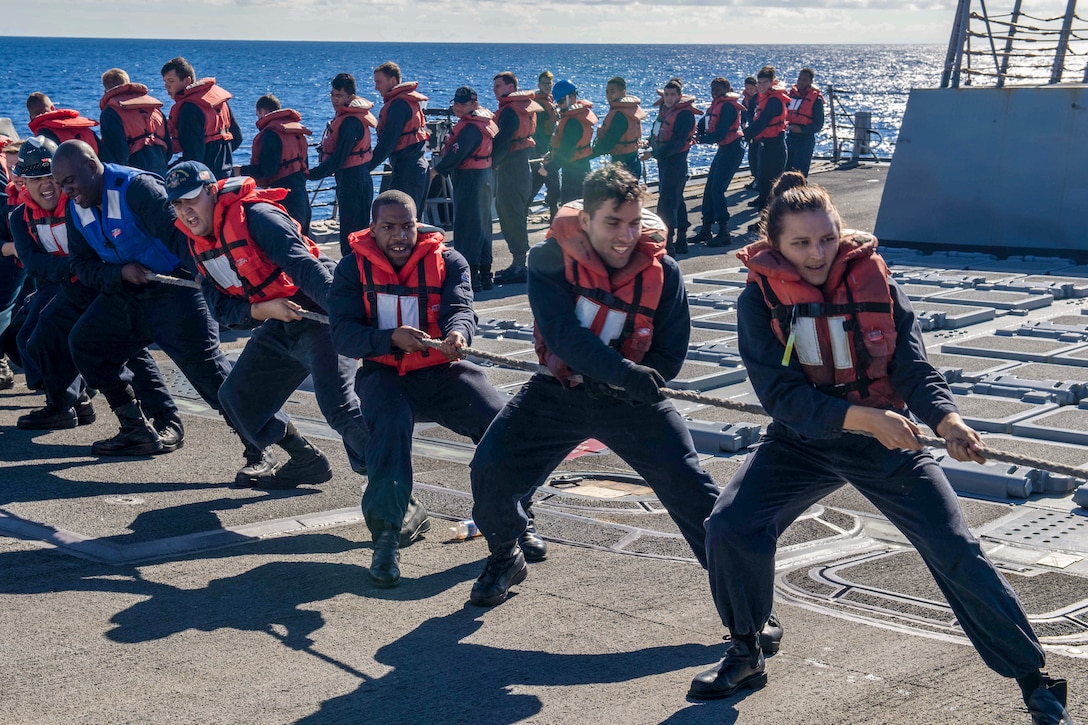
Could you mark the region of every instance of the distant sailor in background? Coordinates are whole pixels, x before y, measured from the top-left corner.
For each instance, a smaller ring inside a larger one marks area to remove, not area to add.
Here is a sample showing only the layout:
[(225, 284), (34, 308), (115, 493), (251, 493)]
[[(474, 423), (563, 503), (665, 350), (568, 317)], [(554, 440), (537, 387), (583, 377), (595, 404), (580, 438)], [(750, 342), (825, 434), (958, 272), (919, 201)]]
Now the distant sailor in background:
[(17, 156), (22, 142), (0, 134), (0, 143), (3, 147), (3, 154), (0, 158), (0, 233), (0, 334), (4, 341), (3, 348), (0, 352), (0, 391), (14, 388), (15, 375), (10, 366), (9, 355), (18, 363), (18, 354), (14, 329), (8, 334), (12, 321), (19, 309), (27, 280), (25, 269), (19, 263), (9, 229), (9, 212), (24, 201), (20, 198), (25, 182), (12, 170), (17, 164)]
[[(551, 139), (558, 122), (559, 112), (552, 95), (555, 75), (546, 69), (538, 77), (538, 89), (534, 95), (534, 99), (543, 109), (536, 114), (536, 128), (533, 137), (536, 147), (542, 153), (550, 147)], [(546, 165), (541, 161), (533, 163), (533, 180), (529, 198), (531, 202), (542, 187), (546, 188), (545, 203), (549, 211), (549, 221), (557, 211), (560, 189), (559, 169), (552, 164)]]
[(685, 254), (689, 251), (686, 236), (689, 226), (688, 215), (683, 193), (688, 173), (688, 153), (694, 142), (696, 131), (695, 115), (702, 115), (702, 111), (696, 108), (694, 95), (682, 95), (683, 81), (678, 78), (671, 78), (665, 85), (662, 92), (661, 105), (650, 137), (650, 150), (641, 155), (642, 161), (651, 158), (657, 159), (659, 178), (659, 192), (657, 212), (668, 228), (667, 251), (670, 255)]
[(799, 73), (795, 85), (790, 89), (787, 115), (788, 133), (786, 138), (787, 154), (786, 170), (797, 170), (807, 177), (815, 145), (815, 136), (824, 126), (824, 101), (821, 91), (813, 85), (814, 71), (810, 68), (803, 68)]
[(378, 117), (376, 132), (378, 137), (369, 166), (372, 170), (377, 168), (388, 158), (391, 174), (381, 180), (380, 191), (391, 189), (400, 190), (412, 197), (419, 209), (423, 208), (429, 177), (427, 160), (423, 157), (430, 136), (423, 110), (429, 98), (417, 91), (418, 82), (402, 82), (400, 68), (395, 62), (387, 61), (374, 69), (374, 88), (383, 96), (383, 104)]
[[(742, 129), (747, 129), (754, 118), (758, 101), (758, 87), (756, 77), (749, 76), (745, 79), (742, 97), (742, 102), (746, 110), (743, 118)], [(758, 145), (754, 143), (747, 143), (749, 171), (752, 177), (751, 181), (744, 187), (748, 189), (755, 189), (757, 184), (758, 166)]]
[[(702, 203), (702, 227), (693, 241), (706, 242), (709, 247), (727, 246), (731, 240), (727, 224), (730, 217), (726, 195), (728, 187), (739, 167), (744, 154), (743, 135), (741, 128), (745, 108), (739, 94), (733, 93), (730, 82), (721, 76), (711, 82), (712, 105), (704, 117), (700, 119), (698, 139), (700, 143), (717, 144), (717, 150), (707, 176)], [(712, 236), (712, 225), (718, 223), (718, 234)]]
[(34, 92), (27, 97), (26, 106), (30, 120), (28, 125), (34, 135), (44, 137), (58, 144), (71, 139), (77, 139), (89, 144), (96, 152), (99, 147), (99, 138), (92, 128), (98, 126), (98, 122), (81, 116), (78, 111), (71, 109), (56, 109), (48, 96), (40, 92)]
[(757, 84), (759, 91), (754, 118), (744, 133), (750, 144), (758, 145), (758, 174), (756, 178), (758, 195), (749, 205), (761, 210), (766, 206), (773, 182), (785, 170), (786, 158), (785, 135), (786, 131), (789, 97), (785, 87), (777, 81), (774, 66), (766, 65), (757, 74)]
[(560, 205), (581, 198), (585, 178), (591, 170), (592, 144), (594, 129), (598, 119), (592, 109), (592, 102), (579, 99), (576, 86), (568, 80), (561, 80), (555, 84), (553, 91), (559, 108), (559, 122), (551, 141), (549, 156), (552, 165), (559, 167), (561, 176)]
[(161, 110), (163, 103), (148, 94), (148, 86), (131, 82), (127, 72), (119, 68), (112, 68), (103, 73), (101, 79), (105, 92), (100, 101), (101, 145), (99, 151), (103, 161), (137, 168), (165, 176), (170, 154), (170, 144), (166, 119)]
[(308, 152), (308, 138), (312, 132), (301, 123), (301, 115), (293, 109), (283, 109), (278, 99), (272, 93), (257, 98), (256, 109), (258, 134), (253, 139), (251, 164), (236, 167), (237, 176), (252, 176), (261, 188), (281, 188), (287, 190), (287, 195), (282, 201), (282, 205), (300, 225), (304, 235), (308, 234), (311, 217), (311, 208), (306, 188), (306, 181), (309, 173)]
[(356, 95), (356, 81), (350, 73), (339, 73), (331, 82), (330, 100), (335, 112), (334, 118), (327, 124), (319, 149), (319, 164), (310, 170), (310, 178), (316, 180), (335, 175), (339, 220), (339, 236), (341, 255), (351, 254), (348, 238), (351, 233), (367, 228), (370, 221), (370, 208), (374, 193), (369, 163), (372, 158), (371, 131), (378, 123), (371, 111), (373, 103)]
[(628, 96), (625, 79), (616, 75), (606, 83), (606, 97), (609, 103), (609, 110), (598, 130), (593, 149), (593, 157), (609, 155), (612, 162), (622, 164), (636, 178), (642, 178), (642, 164), (639, 158), (639, 149), (642, 139), (642, 121), (649, 115), (640, 105), (640, 98)]
[(199, 161), (212, 170), (217, 179), (228, 178), (233, 172), (232, 152), (240, 147), (243, 139), (241, 130), (230, 110), (228, 101), (233, 95), (216, 83), (215, 77), (197, 78), (192, 66), (185, 58), (178, 56), (163, 65), (160, 71), (165, 89), (175, 101), (169, 112), (168, 123), (172, 154), (181, 154), (179, 161)]
[(456, 91), (452, 100), (452, 111), (459, 120), (445, 140), (441, 158), (434, 167), (434, 173), (451, 176), (454, 195), (454, 245), (470, 264), (472, 292), (493, 289), (491, 204), (493, 178), (491, 151), (498, 127), (491, 112), (479, 106), (477, 93), (472, 87), (462, 86)]

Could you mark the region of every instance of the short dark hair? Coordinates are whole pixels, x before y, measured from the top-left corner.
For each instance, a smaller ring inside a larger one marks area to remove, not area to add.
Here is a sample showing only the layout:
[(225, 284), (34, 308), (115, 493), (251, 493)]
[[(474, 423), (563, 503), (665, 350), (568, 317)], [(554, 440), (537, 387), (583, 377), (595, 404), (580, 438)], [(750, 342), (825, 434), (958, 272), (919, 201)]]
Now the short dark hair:
[(776, 76), (776, 72), (774, 67), (770, 65), (764, 65), (757, 73), (757, 79), (767, 78), (774, 79)]
[(33, 117), (49, 111), (52, 104), (51, 99), (45, 94), (41, 92), (34, 92), (29, 95), (26, 101), (26, 108), (29, 114)]
[(711, 82), (711, 86), (712, 92), (716, 87), (723, 88), (728, 93), (732, 91), (732, 87), (730, 81), (723, 77), (720, 76), (715, 78)]
[(505, 84), (513, 84), (517, 89), (518, 85), (518, 80), (515, 74), (510, 71), (504, 71), (495, 75), (493, 79), (494, 80), (502, 79)]
[(744, 81), (744, 85), (757, 85), (757, 79), (753, 76), (747, 76)]
[(277, 97), (272, 94), (267, 94), (258, 98), (255, 105), (257, 110), (266, 110), (270, 112), (276, 111), (281, 109), (281, 104)]
[(613, 208), (622, 204), (633, 201), (643, 201), (645, 193), (638, 180), (624, 165), (617, 163), (609, 163), (590, 173), (585, 179), (583, 190), (583, 209), (592, 216), (608, 201), (612, 202)]
[(624, 78), (619, 76), (614, 76), (607, 81), (606, 86), (610, 85), (615, 86), (621, 89), (626, 93), (626, 82)]
[(664, 86), (664, 89), (670, 89), (675, 90), (678, 92), (682, 92), (683, 88), (683, 83), (682, 79), (674, 77), (669, 80)]
[(388, 190), (378, 195), (374, 200), (371, 206), (371, 218), (376, 221), (379, 215), (380, 209), (385, 206), (396, 205), (402, 206), (410, 210), (414, 218), (416, 214), (416, 206), (414, 201), (410, 195), (398, 190)]
[(101, 81), (105, 90), (107, 91), (121, 85), (129, 83), (130, 79), (126, 71), (119, 68), (111, 68), (103, 73), (101, 77)]
[(183, 79), (187, 77), (196, 80), (196, 75), (192, 65), (183, 57), (179, 56), (166, 62), (161, 68), (160, 75), (165, 76), (168, 72), (173, 71), (179, 80)]
[(810, 81), (814, 80), (815, 75), (813, 69), (808, 67), (804, 67), (799, 71), (799, 75), (804, 74), (808, 75)]
[(395, 79), (399, 84), (401, 81), (401, 71), (398, 65), (392, 61), (386, 61), (378, 66), (374, 71), (376, 73), (380, 72), (386, 76)]
[(348, 73), (339, 73), (332, 79), (331, 84), (333, 89), (345, 92), (351, 95), (355, 95), (356, 91), (356, 83), (354, 77)]

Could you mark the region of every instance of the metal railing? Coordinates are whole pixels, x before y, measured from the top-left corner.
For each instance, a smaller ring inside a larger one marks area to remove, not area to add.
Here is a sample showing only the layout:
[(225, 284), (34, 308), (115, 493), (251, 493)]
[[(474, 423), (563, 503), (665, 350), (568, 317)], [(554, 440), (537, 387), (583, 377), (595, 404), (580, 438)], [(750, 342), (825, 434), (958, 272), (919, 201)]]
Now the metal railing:
[(851, 92), (838, 89), (829, 83), (826, 89), (827, 106), (832, 136), (832, 161), (837, 164), (842, 162), (847, 148), (850, 162), (859, 162), (863, 157), (881, 160), (876, 151), (883, 144), (883, 136), (877, 131), (871, 128), (871, 111), (852, 112), (842, 99), (849, 96)]

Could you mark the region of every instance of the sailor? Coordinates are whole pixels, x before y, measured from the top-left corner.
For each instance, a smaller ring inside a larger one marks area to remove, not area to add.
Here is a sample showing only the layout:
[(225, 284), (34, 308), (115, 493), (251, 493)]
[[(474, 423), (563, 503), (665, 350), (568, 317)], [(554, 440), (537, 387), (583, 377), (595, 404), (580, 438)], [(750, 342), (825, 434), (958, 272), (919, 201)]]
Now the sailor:
[[(748, 76), (744, 82), (744, 89), (742, 95), (742, 102), (745, 107), (746, 111), (743, 117), (742, 129), (747, 129), (754, 118), (758, 102), (758, 84), (755, 76)], [(749, 183), (745, 185), (745, 189), (756, 189), (758, 170), (758, 145), (754, 143), (747, 143), (749, 171), (752, 177)]]
[[(741, 128), (745, 110), (739, 94), (733, 93), (730, 82), (721, 76), (711, 82), (712, 104), (704, 118), (700, 119), (698, 139), (700, 143), (715, 144), (717, 149), (708, 174), (702, 202), (702, 227), (692, 242), (706, 242), (708, 247), (720, 247), (729, 245), (730, 236), (727, 224), (730, 216), (726, 196), (727, 190), (744, 156), (743, 134)], [(718, 233), (712, 237), (712, 226), (717, 221)]]
[(331, 427), (341, 435), (353, 470), (365, 474), (364, 456), (367, 433), (353, 388), (355, 362), (334, 353), (327, 323), (301, 317), (304, 310), (324, 314), (335, 268), (279, 202), (288, 194), (284, 189), (258, 189), (254, 178), (244, 176), (220, 181), (200, 162), (184, 162), (173, 167), (166, 178), (167, 197), (177, 216), (176, 226), (185, 234), (192, 259), (201, 274), (204, 296), (217, 323), (228, 328), (252, 330), (249, 340), (219, 390), (219, 402), (242, 436), (260, 450), (276, 444), (290, 455), (288, 462), (253, 478), (236, 478), (236, 485), (272, 489), (284, 489), (330, 481), (334, 473), (326, 456), (300, 434), (281, 407), (309, 375), (318, 406)]
[(641, 122), (649, 115), (641, 107), (639, 98), (627, 95), (626, 80), (619, 76), (615, 76), (606, 83), (606, 97), (609, 103), (609, 111), (597, 132), (597, 136), (593, 146), (593, 156), (610, 155), (611, 162), (623, 164), (637, 179), (642, 177), (642, 164), (639, 158), (639, 149), (642, 139), (642, 129)]
[[(559, 112), (552, 95), (555, 74), (546, 69), (538, 77), (538, 88), (533, 97), (543, 110), (536, 112), (536, 129), (532, 137), (537, 148), (542, 150), (550, 148), (551, 140), (558, 122)], [(545, 188), (545, 203), (549, 210), (549, 221), (558, 210), (560, 187), (559, 170), (552, 164), (545, 165), (542, 159), (532, 163), (533, 177), (529, 198), (531, 203), (541, 188)]]
[(170, 145), (166, 120), (161, 110), (163, 103), (149, 95), (147, 85), (131, 82), (125, 70), (118, 68), (112, 68), (103, 73), (101, 79), (105, 92), (100, 101), (101, 145), (100, 150), (102, 161), (138, 168), (160, 175), (165, 175), (170, 155)]
[(403, 191), (414, 199), (419, 209), (423, 207), (429, 179), (428, 164), (424, 154), (430, 134), (423, 111), (428, 98), (417, 90), (419, 82), (402, 82), (400, 68), (395, 62), (386, 61), (374, 69), (374, 88), (383, 96), (383, 104), (378, 117), (376, 132), (378, 137), (368, 166), (372, 171), (388, 159), (391, 174), (381, 180), (380, 191), (391, 189)]
[(495, 205), (501, 231), (513, 258), (511, 265), (495, 274), (495, 282), (501, 284), (525, 283), (526, 278), (525, 262), (529, 247), (526, 210), (531, 199), (532, 177), (529, 161), (537, 147), (533, 138), (536, 128), (536, 115), (544, 108), (534, 100), (535, 93), (531, 91), (519, 91), (517, 77), (509, 70), (496, 75), (493, 80), (493, 91), (498, 104), (496, 119), (499, 131), (494, 140), (492, 153), (495, 189)]
[(694, 678), (688, 695), (699, 699), (724, 698), (741, 689), (761, 687), (767, 680), (762, 646), (756, 635), (770, 614), (774, 586), (776, 538), (807, 508), (848, 482), (854, 486), (913, 543), (954, 612), (954, 617), (988, 666), (1003, 676), (1016, 678), (1035, 723), (1065, 723), (1065, 682), (1043, 674), (1044, 653), (1013, 590), (991, 564), (968, 529), (956, 497), (939, 463), (918, 443), (915, 415), (946, 440), (948, 454), (956, 460), (983, 462), (985, 450), (979, 435), (962, 420), (945, 380), (926, 360), (924, 344), (911, 303), (889, 274), (871, 235), (841, 230), (841, 220), (827, 192), (790, 171), (776, 182), (760, 239), (737, 254), (749, 270), (748, 283), (738, 302), (740, 352), (756, 393), (772, 420), (762, 441), (723, 490), (705, 527), (711, 590), (718, 611), (732, 639), (723, 662)]
[(99, 122), (81, 116), (78, 111), (71, 109), (56, 109), (48, 96), (40, 92), (34, 92), (27, 97), (26, 106), (30, 120), (28, 125), (34, 135), (40, 135), (58, 144), (71, 139), (76, 139), (86, 142), (94, 149), (98, 149), (99, 139), (96, 133), (92, 130)]
[(20, 306), (26, 281), (25, 270), (19, 263), (8, 226), (9, 212), (21, 202), (20, 196), (23, 180), (11, 171), (17, 163), (17, 156), (20, 146), (16, 139), (0, 135), (4, 153), (0, 158), (0, 335), (3, 339), (3, 348), (0, 352), (0, 390), (12, 389), (15, 384), (15, 375), (10, 365), (9, 357), (18, 358), (18, 353), (14, 338), (16, 330), (8, 331)]
[[(52, 161), (53, 176), (69, 199), (66, 220), (72, 270), (82, 283), (100, 292), (75, 324), (69, 336), (72, 357), (89, 386), (99, 390), (122, 425), (118, 434), (91, 446), (95, 455), (147, 455), (163, 451), (164, 439), (145, 417), (146, 410), (136, 396), (125, 361), (137, 351), (153, 342), (162, 348), (209, 406), (221, 411), (218, 392), (230, 369), (220, 348), (218, 330), (198, 289), (147, 280), (150, 273), (189, 277), (180, 260), (189, 257), (185, 237), (175, 226), (175, 214), (169, 206), (163, 181), (155, 175), (127, 167), (104, 164), (83, 141), (67, 141), (59, 147)], [(244, 441), (247, 466), (260, 465), (263, 454)], [(172, 444), (180, 445), (183, 434), (180, 419), (176, 420)]]
[(672, 78), (664, 86), (658, 115), (651, 134), (650, 149), (642, 154), (642, 161), (653, 157), (658, 161), (659, 184), (658, 213), (668, 229), (667, 252), (671, 255), (688, 253), (686, 234), (689, 226), (687, 209), (683, 194), (688, 174), (688, 151), (694, 143), (696, 131), (695, 115), (702, 115), (702, 111), (695, 107), (695, 96), (682, 94), (683, 82), (678, 78)]
[(813, 85), (814, 71), (810, 68), (804, 68), (799, 71), (796, 83), (790, 88), (787, 115), (788, 132), (786, 137), (787, 157), (786, 169), (800, 171), (803, 175), (808, 176), (815, 144), (815, 136), (822, 130), (824, 122), (824, 101), (821, 91)]
[[(95, 295), (94, 291), (80, 284), (71, 272), (68, 251), (66, 217), (67, 198), (51, 176), (51, 159), (58, 146), (46, 137), (34, 137), (23, 143), (15, 170), (26, 183), (24, 202), (15, 208), (10, 217), (12, 235), (20, 260), (37, 287), (25, 306), (26, 316), (19, 334), (20, 350), (28, 387), (44, 390), (46, 405), (17, 418), (17, 426), (22, 429), (43, 430), (66, 429), (95, 422), (96, 415), (84, 382), (72, 360), (68, 338), (72, 326)], [(150, 418), (171, 444), (163, 447), (165, 453), (180, 446), (180, 421), (175, 404), (156, 364), (146, 349), (141, 349), (126, 363), (133, 374), (133, 387), (144, 402)]]
[(774, 181), (785, 170), (786, 156), (785, 138), (789, 98), (785, 87), (777, 81), (774, 66), (766, 65), (757, 74), (757, 85), (759, 93), (753, 120), (743, 132), (750, 144), (758, 145), (758, 173), (756, 177), (757, 198), (748, 204), (761, 210), (765, 207)]
[[(411, 452), (414, 421), (431, 419), (477, 443), (504, 402), (478, 365), (459, 359), (459, 350), (470, 343), (476, 327), (468, 263), (459, 252), (445, 247), (441, 231), (419, 228), (413, 200), (402, 192), (392, 190), (380, 194), (374, 201), (371, 228), (351, 235), (352, 253), (339, 261), (329, 299), (332, 338), (338, 353), (363, 360), (356, 377), (356, 388), (370, 432), (365, 454), (370, 477), (362, 498), (362, 511), (374, 541), (373, 557), (367, 579), (377, 587), (394, 587), (400, 579), (399, 549), (413, 522), (405, 523), (413, 485)], [(420, 340), (429, 337), (442, 342), (441, 349), (426, 348)]]
[(592, 142), (594, 127), (598, 119), (592, 110), (593, 105), (590, 101), (578, 99), (577, 87), (568, 80), (561, 80), (555, 84), (553, 91), (560, 110), (558, 126), (552, 137), (549, 158), (552, 164), (559, 167), (561, 176), (560, 205), (581, 197), (583, 183), (591, 168), (590, 163), (593, 152)]
[(311, 217), (311, 207), (306, 188), (306, 182), (309, 172), (307, 138), (313, 133), (301, 123), (301, 115), (293, 109), (283, 109), (278, 99), (273, 94), (266, 94), (256, 100), (256, 110), (258, 134), (253, 139), (251, 164), (236, 167), (237, 175), (252, 177), (261, 188), (282, 188), (288, 192), (281, 202), (289, 215), (300, 224), (303, 236), (308, 234)]
[(163, 65), (160, 71), (165, 89), (174, 101), (169, 113), (168, 126), (172, 145), (171, 154), (181, 154), (179, 161), (200, 161), (213, 171), (217, 178), (226, 178), (232, 175), (232, 152), (240, 147), (243, 139), (240, 127), (230, 110), (228, 100), (233, 96), (216, 83), (215, 77), (197, 78), (192, 66), (184, 57), (175, 57)]
[(332, 79), (330, 97), (335, 116), (326, 126), (319, 149), (319, 164), (310, 170), (310, 178), (316, 181), (335, 174), (337, 203), (339, 212), (339, 236), (341, 255), (346, 256), (352, 252), (348, 240), (351, 233), (365, 229), (369, 225), (371, 204), (374, 195), (373, 184), (369, 169), (369, 163), (372, 157), (371, 142), (371, 129), (378, 124), (370, 110), (374, 105), (368, 100), (356, 95), (356, 81), (350, 73), (340, 73)]
[(493, 289), (491, 205), (493, 180), (491, 150), (498, 127), (491, 112), (479, 106), (477, 93), (471, 86), (463, 86), (457, 89), (452, 100), (452, 112), (459, 120), (446, 138), (440, 161), (434, 167), (435, 173), (450, 176), (452, 180), (454, 204), (454, 241), (457, 251), (463, 255), (470, 265), (472, 292)]
[[(544, 243), (534, 246), (529, 255), (529, 300), (536, 322), (536, 348), (540, 361), (553, 375), (535, 374), (497, 416), (478, 446), (471, 465), (473, 518), (490, 546), (490, 556), (469, 597), (473, 604), (489, 606), (504, 602), (510, 588), (527, 577), (526, 562), (546, 557), (544, 541), (536, 534), (529, 496), (544, 482), (554, 466), (587, 438), (600, 440), (644, 478), (674, 520), (698, 560), (705, 564), (703, 520), (711, 511), (719, 489), (702, 468), (683, 419), (661, 390), (679, 371), (685, 359), (690, 331), (690, 317), (682, 276), (676, 263), (664, 254), (664, 226), (657, 216), (642, 209), (643, 192), (636, 178), (616, 163), (593, 171), (584, 182), (584, 200), (561, 207)], [(768, 629), (769, 644), (782, 636)]]

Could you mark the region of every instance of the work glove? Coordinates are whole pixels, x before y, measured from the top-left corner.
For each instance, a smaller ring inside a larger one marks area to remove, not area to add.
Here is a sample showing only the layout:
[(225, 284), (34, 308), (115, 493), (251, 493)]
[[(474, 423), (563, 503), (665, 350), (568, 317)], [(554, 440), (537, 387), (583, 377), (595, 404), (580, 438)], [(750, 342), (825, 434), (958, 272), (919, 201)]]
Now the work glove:
[(656, 369), (649, 367), (632, 363), (624, 374), (621, 385), (626, 392), (626, 397), (633, 402), (655, 403), (664, 400), (664, 393), (660, 390), (666, 386), (666, 381)]

